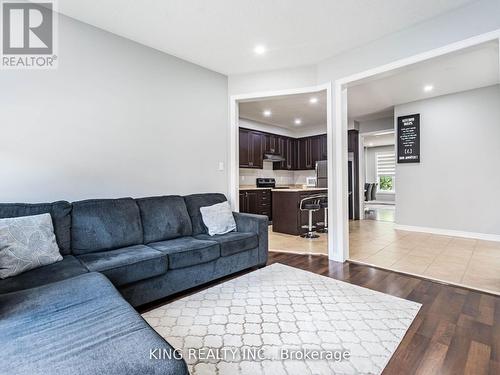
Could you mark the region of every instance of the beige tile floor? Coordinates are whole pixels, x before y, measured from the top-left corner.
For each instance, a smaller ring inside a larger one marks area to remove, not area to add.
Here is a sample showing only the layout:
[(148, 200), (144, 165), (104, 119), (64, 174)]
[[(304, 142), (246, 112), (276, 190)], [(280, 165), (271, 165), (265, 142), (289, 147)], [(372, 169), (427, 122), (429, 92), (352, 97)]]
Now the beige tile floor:
[(319, 234), (320, 237), (316, 239), (305, 239), (298, 236), (272, 232), (272, 227), (269, 227), (269, 249), (272, 251), (297, 253), (302, 254), (320, 254), (326, 256), (328, 252), (327, 245), (327, 234)]
[[(494, 293), (500, 295), (500, 243), (470, 239), (396, 230), (393, 223), (369, 220), (350, 222), (350, 260), (357, 262), (459, 285)], [(316, 254), (327, 255), (327, 236), (322, 233), (318, 239), (309, 240), (294, 236), (269, 231), (269, 247), (271, 251), (280, 251), (304, 254)]]

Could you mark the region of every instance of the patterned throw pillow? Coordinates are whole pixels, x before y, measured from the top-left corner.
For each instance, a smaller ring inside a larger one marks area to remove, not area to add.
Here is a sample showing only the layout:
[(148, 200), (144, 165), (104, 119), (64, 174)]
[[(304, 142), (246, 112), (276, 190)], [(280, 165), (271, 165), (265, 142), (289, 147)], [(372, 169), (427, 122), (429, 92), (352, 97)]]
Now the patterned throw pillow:
[(203, 221), (208, 230), (208, 234), (211, 236), (219, 234), (224, 234), (236, 230), (236, 223), (233, 216), (231, 208), (227, 201), (222, 203), (211, 205), (213, 206), (201, 207), (200, 210)]
[(13, 218), (0, 219), (0, 279), (4, 279), (41, 266), (51, 264), (63, 259), (57, 245), (52, 222), (51, 215), (47, 213), (39, 215)]

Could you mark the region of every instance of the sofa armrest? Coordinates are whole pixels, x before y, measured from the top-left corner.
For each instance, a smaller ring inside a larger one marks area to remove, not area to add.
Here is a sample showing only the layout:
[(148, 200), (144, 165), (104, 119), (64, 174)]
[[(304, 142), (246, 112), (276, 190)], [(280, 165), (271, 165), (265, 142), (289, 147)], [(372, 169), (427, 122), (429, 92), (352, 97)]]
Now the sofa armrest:
[(269, 221), (267, 216), (263, 215), (250, 214), (246, 213), (233, 212), (233, 215), (236, 222), (238, 232), (246, 232), (257, 233), (259, 240), (259, 265), (264, 265), (267, 263), (268, 253), (268, 229)]

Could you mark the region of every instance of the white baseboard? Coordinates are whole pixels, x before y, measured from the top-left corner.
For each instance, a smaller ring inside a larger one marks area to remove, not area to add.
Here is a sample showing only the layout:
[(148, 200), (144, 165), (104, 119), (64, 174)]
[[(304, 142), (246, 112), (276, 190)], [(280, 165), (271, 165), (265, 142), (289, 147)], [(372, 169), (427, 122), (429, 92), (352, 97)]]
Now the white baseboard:
[(416, 226), (412, 226), (395, 224), (394, 228), (400, 230), (418, 232), (435, 234), (440, 235), (460, 237), (467, 238), (484, 240), (489, 241), (493, 241), (500, 242), (500, 235), (492, 234), (479, 233), (459, 231), (446, 229), (433, 228)]

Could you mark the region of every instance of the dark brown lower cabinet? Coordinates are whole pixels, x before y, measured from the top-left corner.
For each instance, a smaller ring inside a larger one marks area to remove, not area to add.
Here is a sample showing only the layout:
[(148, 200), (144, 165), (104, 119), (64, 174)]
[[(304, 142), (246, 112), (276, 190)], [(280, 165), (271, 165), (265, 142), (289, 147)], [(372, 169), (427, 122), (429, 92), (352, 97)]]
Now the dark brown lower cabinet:
[[(327, 194), (327, 189), (323, 190), (307, 191), (273, 191), (272, 195), (273, 213), (273, 231), (276, 232), (294, 235), (299, 235), (307, 231), (301, 227), (304, 225), (308, 225), (308, 211), (300, 211), (300, 201), (305, 198), (313, 195), (322, 194)], [(313, 225), (323, 221), (324, 216), (324, 212), (322, 209), (313, 213)]]
[(250, 189), (248, 190), (240, 190), (239, 192), (240, 212), (264, 215), (268, 216), (269, 220), (272, 221), (271, 189)]

